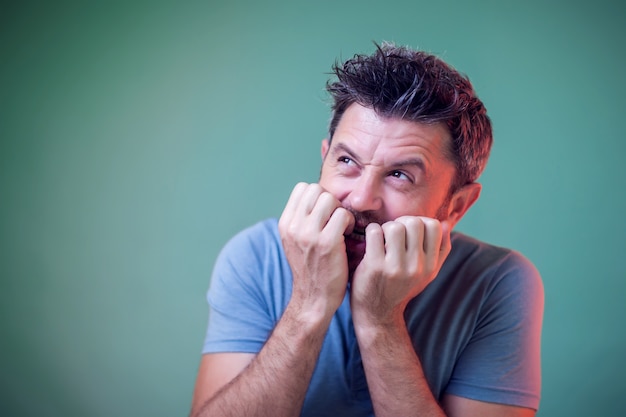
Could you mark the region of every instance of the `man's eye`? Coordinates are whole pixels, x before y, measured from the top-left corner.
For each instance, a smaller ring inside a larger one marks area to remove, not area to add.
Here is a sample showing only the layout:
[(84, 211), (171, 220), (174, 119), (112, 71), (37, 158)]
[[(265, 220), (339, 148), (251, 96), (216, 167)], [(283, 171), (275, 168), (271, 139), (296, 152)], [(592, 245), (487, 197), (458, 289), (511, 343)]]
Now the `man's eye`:
[(411, 178), (403, 172), (401, 171), (399, 171), (395, 170), (397, 171), (392, 171), (390, 175), (395, 178), (399, 178), (398, 179), (411, 181)]
[(346, 164), (351, 164), (355, 162), (351, 159), (351, 158), (343, 156), (338, 158), (338, 162)]

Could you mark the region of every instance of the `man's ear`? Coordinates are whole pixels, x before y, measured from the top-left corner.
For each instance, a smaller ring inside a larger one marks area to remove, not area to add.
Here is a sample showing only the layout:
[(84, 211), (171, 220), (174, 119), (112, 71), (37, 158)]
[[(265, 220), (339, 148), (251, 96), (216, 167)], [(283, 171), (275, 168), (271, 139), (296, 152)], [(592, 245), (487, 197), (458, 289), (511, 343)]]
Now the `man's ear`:
[(447, 219), (452, 229), (461, 219), (467, 211), (478, 199), (481, 193), (482, 185), (478, 183), (471, 183), (462, 187), (455, 192), (451, 198), (448, 207)]
[(321, 143), (321, 154), (322, 160), (324, 160), (327, 154), (330, 147), (330, 143), (328, 139), (323, 139)]

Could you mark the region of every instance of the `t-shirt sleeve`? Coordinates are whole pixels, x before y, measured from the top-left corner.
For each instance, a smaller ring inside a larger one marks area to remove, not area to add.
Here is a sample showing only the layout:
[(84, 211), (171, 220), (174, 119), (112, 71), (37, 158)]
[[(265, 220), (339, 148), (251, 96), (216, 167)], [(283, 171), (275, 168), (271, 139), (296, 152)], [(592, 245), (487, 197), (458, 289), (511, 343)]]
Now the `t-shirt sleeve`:
[(539, 405), (541, 385), (540, 366), (540, 341), (544, 301), (543, 287), (539, 273), (529, 261), (518, 253), (512, 252), (494, 273), (497, 277), (482, 307), (475, 332), (459, 358), (446, 391), (447, 393), (481, 401), (493, 402), (537, 409)]
[(268, 250), (263, 234), (259, 232), (260, 226), (240, 233), (230, 240), (221, 251), (215, 263), (207, 296), (209, 307), (208, 327), (202, 353), (234, 352), (258, 353), (277, 322), (268, 303), (269, 296), (263, 291), (264, 281), (263, 262), (270, 262), (267, 254)]

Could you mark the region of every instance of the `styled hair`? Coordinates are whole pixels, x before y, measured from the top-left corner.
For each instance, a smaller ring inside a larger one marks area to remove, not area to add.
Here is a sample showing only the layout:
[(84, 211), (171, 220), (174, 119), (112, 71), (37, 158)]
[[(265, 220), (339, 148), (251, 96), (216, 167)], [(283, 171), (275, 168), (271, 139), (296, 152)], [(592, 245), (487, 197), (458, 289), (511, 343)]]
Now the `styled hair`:
[(327, 81), (326, 88), (333, 98), (329, 135), (331, 141), (342, 115), (351, 104), (355, 103), (374, 110), (380, 117), (395, 118), (427, 124), (444, 123), (452, 137), (447, 157), (456, 165), (456, 175), (450, 188), (451, 193), (464, 185), (474, 182), (481, 174), (487, 162), (493, 140), (491, 123), (483, 104), (476, 95), (469, 79), (438, 58), (422, 51), (416, 51), (389, 43), (381, 43), (372, 55), (356, 55), (342, 64), (336, 62), (332, 68), (336, 79)]

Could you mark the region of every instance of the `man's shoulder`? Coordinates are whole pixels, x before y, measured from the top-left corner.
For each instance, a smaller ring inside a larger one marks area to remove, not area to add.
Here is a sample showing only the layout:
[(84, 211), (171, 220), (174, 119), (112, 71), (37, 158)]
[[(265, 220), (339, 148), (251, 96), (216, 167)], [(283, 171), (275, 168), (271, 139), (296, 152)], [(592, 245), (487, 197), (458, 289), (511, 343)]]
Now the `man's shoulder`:
[(245, 246), (256, 246), (261, 247), (265, 245), (269, 242), (273, 242), (280, 241), (277, 224), (278, 222), (276, 218), (267, 218), (244, 228), (234, 235), (229, 241), (226, 246), (234, 246), (238, 247)]
[(514, 251), (512, 249), (492, 244), (468, 235), (462, 232), (454, 231), (451, 233), (452, 250), (460, 254), (477, 253), (481, 253), (488, 254), (492, 256), (505, 256)]
[(539, 274), (535, 266), (528, 258), (518, 251), (510, 248), (489, 243), (467, 235), (460, 232), (453, 232), (451, 239), (452, 243), (452, 250), (449, 257), (446, 261), (453, 270), (464, 269), (468, 272), (472, 272), (476, 274), (503, 277), (509, 275), (514, 275), (534, 278), (539, 280)]
[(285, 282), (289, 281), (289, 272), (277, 227), (277, 220), (270, 218), (256, 223), (243, 229), (232, 237), (221, 250), (214, 265), (211, 281), (214, 283), (213, 287), (220, 288), (224, 291), (231, 291), (235, 285), (245, 288), (254, 287), (263, 288), (258, 291), (265, 291), (266, 284), (279, 278)]
[(280, 262), (283, 255), (282, 245), (278, 231), (277, 223), (277, 219), (273, 218), (268, 218), (247, 227), (241, 230), (229, 239), (220, 251), (215, 264), (215, 269), (221, 271), (224, 265), (237, 269), (237, 270), (258, 268), (260, 266), (267, 266), (269, 260), (273, 260), (273, 263)]

